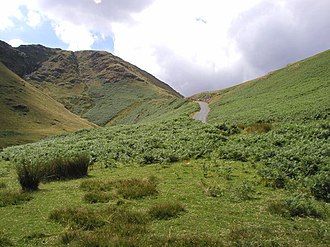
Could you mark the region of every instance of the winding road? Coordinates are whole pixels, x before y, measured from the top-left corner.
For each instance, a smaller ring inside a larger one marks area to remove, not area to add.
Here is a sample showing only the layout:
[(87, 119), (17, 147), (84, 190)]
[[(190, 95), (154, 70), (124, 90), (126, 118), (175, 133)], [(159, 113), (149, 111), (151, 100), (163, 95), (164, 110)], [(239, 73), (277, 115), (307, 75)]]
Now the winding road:
[(208, 104), (206, 102), (196, 101), (200, 106), (200, 108), (201, 108), (199, 112), (194, 115), (196, 116), (192, 117), (196, 120), (199, 120), (205, 123), (206, 123), (206, 122), (208, 115), (208, 114), (210, 110)]

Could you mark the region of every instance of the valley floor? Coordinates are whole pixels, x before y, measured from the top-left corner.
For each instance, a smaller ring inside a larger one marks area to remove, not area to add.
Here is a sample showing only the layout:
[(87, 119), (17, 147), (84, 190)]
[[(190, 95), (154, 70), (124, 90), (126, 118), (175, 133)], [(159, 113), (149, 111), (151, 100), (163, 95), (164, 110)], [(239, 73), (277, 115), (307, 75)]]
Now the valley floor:
[[(104, 236), (107, 236), (107, 246), (251, 246), (329, 246), (330, 242), (329, 204), (319, 202), (318, 206), (326, 213), (321, 217), (294, 217), (278, 214), (274, 208), (282, 199), (290, 195), (290, 191), (265, 187), (257, 172), (257, 165), (252, 163), (217, 160), (212, 161), (201, 159), (170, 164), (172, 165), (120, 166), (113, 168), (106, 168), (98, 162), (91, 167), (87, 178), (41, 184), (39, 191), (31, 193), (32, 198), (28, 201), (15, 205), (0, 205), (0, 246), (6, 246), (6, 241), (14, 246), (56, 246), (68, 244), (72, 246), (104, 246)], [(130, 178), (145, 179), (151, 178), (157, 182), (157, 194), (136, 199), (113, 196), (102, 202), (86, 200), (88, 192), (82, 188), (82, 184), (89, 184), (121, 180)], [(15, 170), (9, 162), (1, 161), (0, 166), (0, 191), (10, 189), (19, 191)], [(50, 220), (50, 216), (54, 211), (63, 209), (90, 212), (90, 218), (75, 222)], [(178, 203), (183, 206), (183, 210), (168, 217), (151, 218), (150, 209), (157, 205), (165, 205)], [(96, 219), (104, 219), (109, 217), (109, 208), (117, 208), (121, 214), (117, 223), (121, 229), (115, 234), (107, 225), (98, 225)], [(143, 215), (145, 220), (139, 221), (137, 216), (127, 224), (123, 224), (127, 212)]]

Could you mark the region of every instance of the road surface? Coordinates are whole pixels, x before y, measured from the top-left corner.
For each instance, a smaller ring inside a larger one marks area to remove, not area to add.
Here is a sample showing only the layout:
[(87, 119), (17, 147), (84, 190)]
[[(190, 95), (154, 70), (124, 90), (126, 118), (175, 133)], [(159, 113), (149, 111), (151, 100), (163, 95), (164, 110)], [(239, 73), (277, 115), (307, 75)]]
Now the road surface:
[(206, 123), (206, 120), (208, 116), (208, 114), (210, 110), (208, 104), (205, 102), (198, 101), (196, 102), (200, 105), (200, 109), (201, 108), (199, 112), (195, 114), (194, 118), (195, 120), (199, 120), (205, 123)]

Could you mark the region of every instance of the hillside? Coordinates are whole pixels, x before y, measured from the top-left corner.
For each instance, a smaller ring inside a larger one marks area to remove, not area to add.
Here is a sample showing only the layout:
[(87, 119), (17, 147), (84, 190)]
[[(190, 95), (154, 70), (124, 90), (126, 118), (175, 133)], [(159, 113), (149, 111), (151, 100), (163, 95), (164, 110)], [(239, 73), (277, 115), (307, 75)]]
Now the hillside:
[(0, 126), (0, 148), (10, 145), (35, 141), (43, 137), (81, 129), (95, 127), (95, 125), (90, 123), (86, 120), (81, 118), (65, 109), (64, 106), (40, 91), (30, 84), (19, 77), (7, 68), (1, 62), (0, 65), (0, 113), (1, 117)]
[(0, 45), (0, 59), (7, 67), (26, 80), (64, 105), (69, 110), (99, 125), (108, 125), (143, 122), (168, 113), (181, 114), (194, 111), (196, 107), (169, 86), (148, 73), (125, 61), (107, 52), (101, 51), (82, 51), (74, 52), (48, 48), (40, 45), (23, 45), (15, 49), (2, 41)]
[(239, 124), (250, 124), (258, 122), (274, 122), (297, 121), (320, 119), (328, 119), (330, 111), (330, 49), (324, 52), (298, 62), (289, 65), (281, 69), (271, 72), (264, 76), (227, 89), (217, 91), (200, 93), (191, 97), (193, 99), (198, 99), (210, 102), (211, 111), (208, 120), (210, 123), (224, 122), (233, 122)]

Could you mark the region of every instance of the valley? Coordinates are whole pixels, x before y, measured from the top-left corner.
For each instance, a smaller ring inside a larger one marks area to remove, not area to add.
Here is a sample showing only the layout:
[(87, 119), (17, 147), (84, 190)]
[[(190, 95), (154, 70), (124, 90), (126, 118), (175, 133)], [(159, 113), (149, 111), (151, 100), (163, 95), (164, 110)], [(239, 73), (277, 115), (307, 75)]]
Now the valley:
[[(152, 76), (110, 54), (103, 52), (83, 51), (75, 53), (38, 46), (14, 48), (2, 45), (1, 62), (1, 87), (0, 110), (13, 118), (12, 122), (2, 121), (1, 130), (2, 149), (0, 155), (0, 246), (207, 246), (329, 246), (330, 242), (330, 182), (329, 121), (330, 99), (329, 50), (295, 63), (256, 79), (230, 88), (209, 92), (204, 92), (185, 98)], [(47, 130), (47, 126), (60, 127), (59, 123), (53, 124), (54, 118), (72, 128), (61, 126), (62, 131), (24, 140), (10, 139), (9, 134), (15, 132), (33, 136), (33, 129)], [(33, 114), (36, 106), (44, 105), (48, 110)], [(61, 114), (47, 118), (47, 114), (56, 113), (61, 109)], [(35, 103), (36, 97), (48, 99), (48, 104), (41, 100)], [(33, 128), (37, 120), (44, 128)], [(21, 52), (31, 59), (24, 62)], [(19, 66), (10, 59), (16, 56)]]

